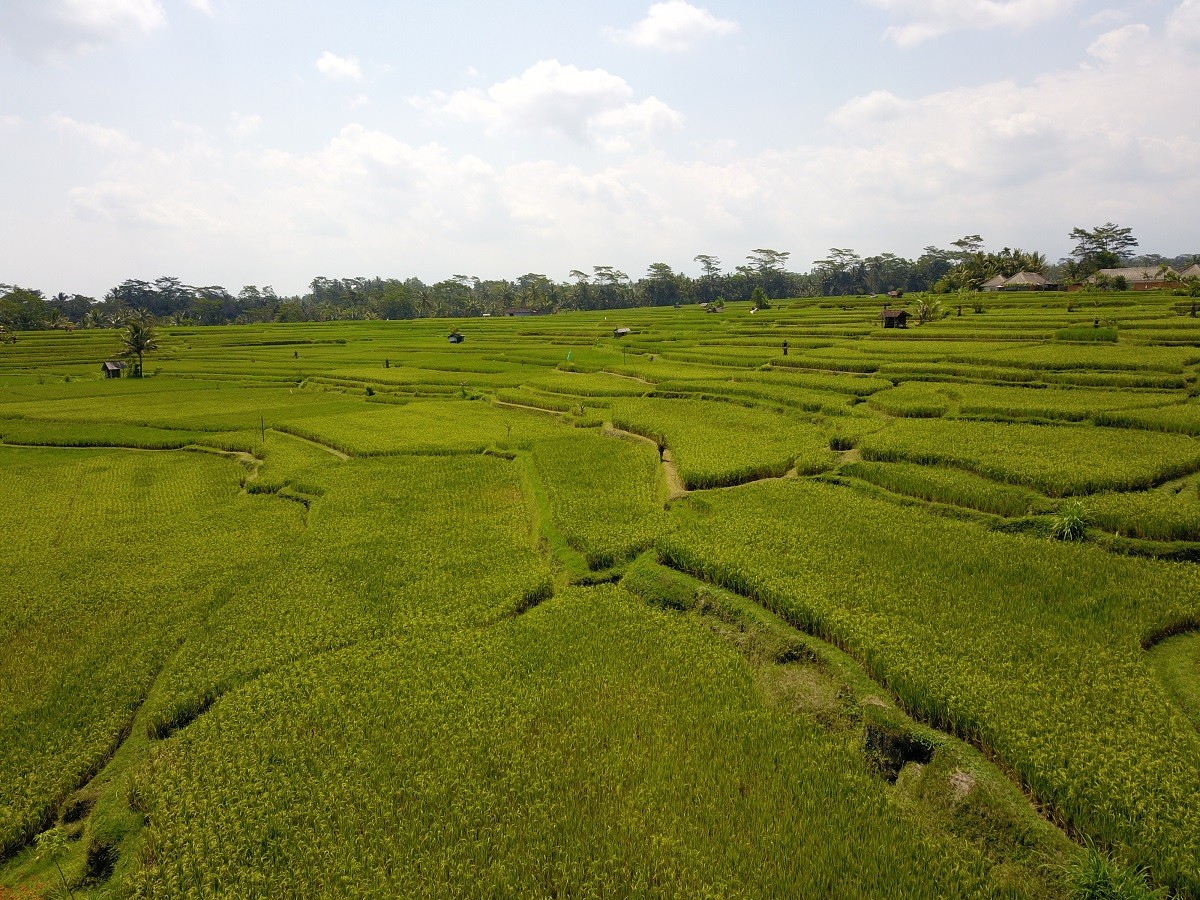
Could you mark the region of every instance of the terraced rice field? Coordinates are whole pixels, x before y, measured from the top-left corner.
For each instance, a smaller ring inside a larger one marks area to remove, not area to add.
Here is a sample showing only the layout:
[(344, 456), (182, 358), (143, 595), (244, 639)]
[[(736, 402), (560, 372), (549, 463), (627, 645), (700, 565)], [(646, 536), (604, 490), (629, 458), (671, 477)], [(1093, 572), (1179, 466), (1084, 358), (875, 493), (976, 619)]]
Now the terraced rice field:
[(1200, 331), (1169, 295), (1103, 295), (1094, 315), (1117, 321), (1117, 341), (1083, 341), (1063, 295), (999, 296), (985, 308), (902, 331), (876, 329), (877, 299), (782, 301), (755, 315), (734, 303), (716, 317), (692, 307), (497, 319), (163, 329), (143, 380), (101, 380), (100, 365), (120, 344), (113, 331), (24, 333), (0, 349), (0, 529), (0, 897), (609, 896), (715, 897), (1200, 896), (1200, 384)]

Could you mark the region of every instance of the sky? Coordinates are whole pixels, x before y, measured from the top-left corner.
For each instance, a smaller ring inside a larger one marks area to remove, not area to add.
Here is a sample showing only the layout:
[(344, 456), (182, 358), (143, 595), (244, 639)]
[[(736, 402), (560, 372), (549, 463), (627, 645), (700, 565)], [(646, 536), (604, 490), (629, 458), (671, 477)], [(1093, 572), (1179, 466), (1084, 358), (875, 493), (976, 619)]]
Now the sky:
[(570, 272), (609, 264), (637, 278), (655, 261), (698, 275), (697, 253), (717, 256), (730, 271), (758, 247), (790, 252), (789, 269), (805, 272), (832, 247), (909, 256), (978, 232), (988, 248), (1019, 247), (1057, 259), (1071, 252), (1070, 229), (1112, 222), (1132, 228), (1144, 252), (1200, 253), (1200, 0), (814, 0), (808, 3), (713, 0), (530, 2), (363, 0), (302, 4), (280, 0), (0, 0), (0, 282), (99, 297), (124, 279), (172, 275), (194, 285), (271, 285), (281, 294), (304, 293), (313, 277), (515, 278), (530, 271), (567, 281)]

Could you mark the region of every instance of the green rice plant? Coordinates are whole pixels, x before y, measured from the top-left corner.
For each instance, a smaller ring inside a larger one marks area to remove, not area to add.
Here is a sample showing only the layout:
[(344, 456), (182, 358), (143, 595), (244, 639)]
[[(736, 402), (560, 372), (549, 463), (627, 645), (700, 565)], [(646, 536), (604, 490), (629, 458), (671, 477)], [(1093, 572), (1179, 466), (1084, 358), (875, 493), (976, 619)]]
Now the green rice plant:
[(802, 474), (812, 474), (828, 468), (833, 462), (826, 432), (820, 427), (793, 419), (784, 414), (732, 404), (690, 400), (643, 399), (617, 401), (612, 408), (613, 423), (616, 427), (648, 437), (670, 450), (686, 486), (690, 489), (724, 486), (764, 477), (780, 477), (794, 467)]
[(867, 401), (871, 407), (893, 416), (919, 418), (936, 418), (944, 415), (954, 409), (958, 398), (955, 390), (944, 385), (926, 382), (913, 381), (904, 383), (894, 388), (872, 394)]
[(1057, 330), (1054, 334), (1055, 341), (1078, 342), (1105, 342), (1116, 343), (1118, 339), (1118, 330), (1114, 327), (1071, 327)]
[(277, 427), (281, 430), (325, 444), (353, 455), (381, 455), (405, 453), (477, 453), (492, 447), (511, 450), (527, 445), (535, 438), (553, 434), (560, 426), (549, 416), (495, 406), (485, 402), (426, 400), (401, 406), (365, 405), (354, 411), (299, 417)]
[(1008, 387), (969, 384), (955, 385), (952, 389), (960, 398), (960, 415), (981, 418), (1032, 419), (1079, 421), (1091, 419), (1100, 424), (1109, 424), (1109, 415), (1115, 411), (1172, 404), (1178, 401), (1178, 394), (1158, 391), (1098, 390), (1083, 388), (1064, 388)]
[[(0, 447), (6, 553), (0, 555), (0, 808), (0, 893), (37, 868), (23, 848), (64, 811), (73, 835), (61, 862), (70, 883), (96, 847), (118, 857), (111, 882), (87, 890), (109, 896), (408, 895), (985, 896), (1028, 894), (987, 839), (981, 853), (946, 833), (972, 813), (975, 794), (932, 812), (911, 802), (952, 771), (945, 755), (890, 787), (864, 767), (859, 735), (831, 734), (767, 702), (760, 675), (694, 619), (643, 608), (617, 587), (562, 588), (571, 577), (607, 579), (652, 540), (671, 564), (746, 594), (722, 625), (752, 643), (757, 601), (848, 649), (862, 664), (866, 692), (893, 697), (918, 716), (980, 745), (1056, 820), (1136, 865), (1095, 880), (1092, 890), (1136, 889), (1141, 867), (1180, 896), (1197, 896), (1197, 736), (1189, 633), (1143, 648), (1200, 620), (1195, 567), (1120, 557), (1101, 548), (1195, 537), (1193, 483), (1125, 494), (1200, 467), (1192, 435), (1196, 329), (1169, 297), (1102, 298), (1123, 331), (1120, 344), (1046, 340), (1079, 320), (1060, 297), (996, 297), (982, 316), (953, 316), (905, 333), (874, 333), (870, 298), (781, 301), (754, 316), (734, 302), (718, 317), (695, 309), (622, 311), (635, 334), (618, 346), (609, 312), (568, 312), (534, 321), (344, 322), (162, 329), (154, 378), (103, 382), (97, 364), (114, 352), (115, 333), (30, 333), (0, 351), (0, 440), (227, 451), (229, 455)], [(792, 478), (700, 495), (699, 490), (775, 475), (817, 473), (834, 466), (895, 494), (1015, 518), (1064, 509), (1042, 496), (1087, 493), (1094, 542), (1051, 542), (950, 521), (906, 499)], [(706, 604), (719, 592), (637, 561), (624, 578), (669, 605)], [(613, 422), (664, 445), (695, 493), (663, 510), (663, 470), (653, 445), (590, 431), (610, 409)], [(952, 417), (1098, 422), (1121, 427), (1002, 425)], [(499, 397), (571, 413), (557, 417), (467, 399)], [(886, 416), (933, 410), (944, 418), (894, 421)], [(468, 336), (463, 347), (446, 347), (448, 327)]]
[(931, 502), (957, 506), (1006, 517), (1017, 517), (1048, 510), (1049, 500), (1028, 489), (996, 482), (961, 470), (904, 463), (855, 462), (841, 468), (840, 473), (864, 480), (894, 493)]
[(961, 354), (946, 361), (983, 365), (995, 365), (1040, 370), (1082, 370), (1181, 373), (1189, 360), (1189, 354), (1183, 350), (1159, 347), (1139, 347), (1101, 343), (1089, 344), (1076, 344), (1066, 342), (1019, 347), (980, 354)]
[(908, 363), (884, 364), (879, 367), (879, 375), (895, 380), (938, 380), (963, 381), (1004, 384), (1055, 385), (1090, 387), (1136, 388), (1167, 390), (1184, 389), (1187, 383), (1185, 376), (1164, 373), (1123, 371), (1041, 370), (1035, 368), (980, 366), (954, 362), (950, 363)]
[(127, 732), (135, 711), (174, 648), (195, 628), (230, 586), (244, 583), (278, 551), (279, 543), (302, 528), (302, 518), (286, 504), (270, 504), (239, 493), (239, 466), (210, 454), (134, 453), (116, 450), (32, 450), (1, 448), (7, 502), (0, 507), (0, 525), (7, 533), (5, 560), (0, 565), (0, 709), (0, 853), (8, 853), (33, 837), (49, 820), (62, 800), (100, 767)]
[[(697, 512), (658, 544), (668, 564), (755, 599), (793, 623), (850, 651), (917, 716), (979, 744), (1004, 763), (1060, 821), (1105, 842), (1185, 895), (1200, 890), (1200, 810), (1188, 800), (1200, 789), (1200, 737), (1168, 699), (1144, 660), (1143, 643), (1156, 633), (1200, 617), (1200, 573), (1192, 566), (1113, 557), (1096, 548), (996, 533), (813, 481), (771, 481), (705, 497)], [(755, 541), (730, 541), (727, 536), (751, 530)]]
[(1196, 679), (1196, 673), (1200, 668), (1200, 629), (1194, 629), (1168, 636), (1149, 648), (1146, 655), (1148, 664), (1171, 698), (1195, 726), (1200, 730), (1200, 679)]
[(1131, 428), (1180, 433), (1200, 437), (1200, 403), (1189, 402), (1182, 404), (1178, 404), (1154, 408), (1101, 411), (1095, 417), (1097, 424), (1126, 428)]
[(883, 379), (860, 375), (797, 371), (784, 367), (751, 374), (735, 376), (736, 381), (759, 382), (776, 386), (791, 387), (817, 391), (841, 393), (863, 397), (891, 387), (893, 383)]
[(1069, 871), (1073, 888), (1072, 896), (1078, 900), (1153, 900), (1169, 896), (1165, 888), (1151, 889), (1145, 868), (1124, 866), (1112, 860), (1089, 842), (1085, 853)]
[(1200, 469), (1200, 447), (1184, 436), (1078, 426), (1056, 426), (921, 419), (900, 421), (864, 437), (859, 445), (864, 459), (882, 462), (906, 462), (960, 467), (991, 479), (1027, 486), (1053, 497), (1110, 490), (1139, 490)]
[(772, 367), (791, 368), (833, 373), (856, 373), (870, 375), (881, 371), (879, 363), (848, 353), (837, 355), (830, 353), (817, 355), (821, 351), (811, 351), (804, 354), (796, 354), (783, 357), (775, 357), (770, 360)]
[(854, 748), (762, 703), (759, 689), (739, 655), (701, 627), (648, 607), (611, 586), (568, 592), (492, 629), (366, 642), (266, 674), (236, 691), (161, 748), (136, 781), (147, 819), (142, 867), (133, 876), (133, 896), (282, 894), (375, 896), (558, 895), (728, 896), (873, 896), (881, 884), (910, 897), (984, 895), (990, 887), (989, 866), (974, 850), (932, 835), (887, 799), (884, 783), (868, 775)]
[(837, 415), (845, 412), (848, 405), (854, 402), (853, 398), (844, 394), (820, 392), (794, 386), (760, 381), (733, 381), (690, 380), (663, 382), (656, 386), (653, 395), (659, 397), (675, 397), (714, 400), (722, 400), (763, 405), (776, 408), (787, 407), (815, 413), (820, 412)]
[(20, 419), (0, 419), (0, 441), (11, 445), (26, 446), (96, 448), (125, 447), (152, 450), (171, 450), (185, 447), (207, 437), (208, 433), (132, 425), (112, 425)]
[(574, 401), (562, 395), (550, 396), (542, 392), (524, 389), (503, 389), (496, 392), (495, 399), (500, 403), (518, 406), (533, 407), (551, 412), (567, 413), (579, 410), (581, 403), (578, 399)]
[(590, 569), (603, 569), (628, 559), (652, 544), (666, 523), (663, 508), (665, 490), (657, 450), (648, 442), (578, 432), (535, 442), (531, 452), (536, 470), (547, 492), (551, 519), (571, 547), (583, 554)]
[(305, 532), (275, 554), (278, 562), (250, 584), (226, 597), (219, 614), (180, 647), (160, 676), (160, 687), (143, 712), (149, 730), (165, 735), (250, 677), (383, 634), (433, 632), (476, 627), (500, 618), (550, 590), (550, 571), (536, 550), (533, 529), (534, 512), (523, 493), (518, 464), (506, 460), (482, 456), (416, 457), (355, 460), (306, 472), (321, 494), (308, 511)]
[(585, 397), (606, 398), (643, 396), (651, 391), (651, 386), (637, 380), (602, 372), (594, 374), (570, 372), (556, 372), (551, 374), (531, 379), (526, 382), (527, 386), (545, 392)]
[(1122, 536), (1162, 541), (1200, 541), (1200, 498), (1194, 486), (1176, 491), (1167, 488), (1137, 493), (1098, 494), (1088, 500), (1092, 523), (1102, 530)]

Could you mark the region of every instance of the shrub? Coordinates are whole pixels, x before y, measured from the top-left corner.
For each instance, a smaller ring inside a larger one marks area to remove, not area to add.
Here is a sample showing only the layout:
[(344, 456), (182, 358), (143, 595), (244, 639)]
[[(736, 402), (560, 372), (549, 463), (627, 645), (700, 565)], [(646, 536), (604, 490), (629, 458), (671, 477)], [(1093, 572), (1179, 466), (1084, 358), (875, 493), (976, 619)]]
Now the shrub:
[(1083, 539), (1089, 522), (1089, 516), (1086, 508), (1081, 501), (1070, 501), (1063, 504), (1052, 520), (1051, 535), (1058, 540), (1070, 541)]

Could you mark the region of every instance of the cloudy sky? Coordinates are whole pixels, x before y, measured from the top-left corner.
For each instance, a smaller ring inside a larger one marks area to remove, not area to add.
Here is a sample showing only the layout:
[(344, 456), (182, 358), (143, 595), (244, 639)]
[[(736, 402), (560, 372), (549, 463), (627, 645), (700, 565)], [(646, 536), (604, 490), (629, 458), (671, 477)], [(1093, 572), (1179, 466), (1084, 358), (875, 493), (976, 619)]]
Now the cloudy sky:
[(636, 277), (658, 260), (694, 274), (696, 253), (716, 254), (730, 269), (758, 246), (789, 251), (794, 270), (805, 271), (831, 247), (917, 256), (923, 247), (980, 232), (988, 247), (1019, 246), (1057, 258), (1069, 252), (1068, 231), (1111, 221), (1131, 226), (1147, 252), (1200, 252), (1200, 0), (815, 0), (811, 3), (613, 0), (603, 3), (359, 0), (307, 5), (283, 0), (0, 0), (0, 282), (100, 296), (123, 278), (173, 274), (192, 284), (272, 285), (281, 293), (303, 292), (313, 276), (514, 277), (533, 270), (564, 281), (571, 269), (612, 264)]

